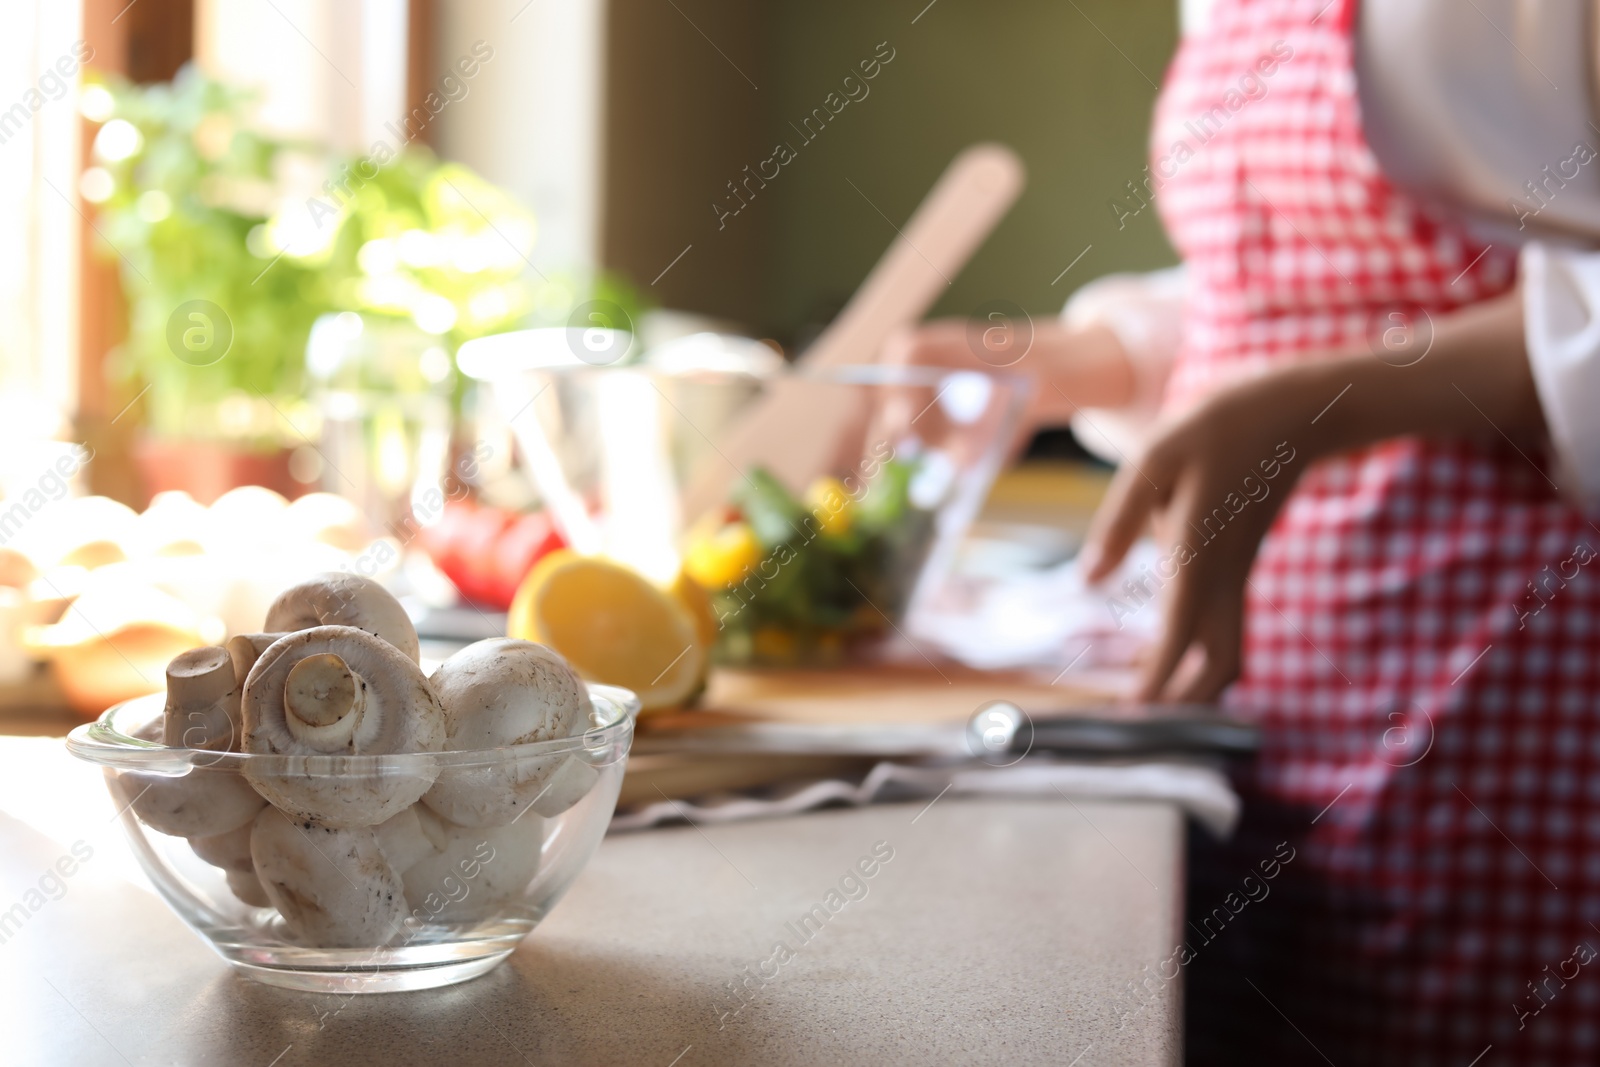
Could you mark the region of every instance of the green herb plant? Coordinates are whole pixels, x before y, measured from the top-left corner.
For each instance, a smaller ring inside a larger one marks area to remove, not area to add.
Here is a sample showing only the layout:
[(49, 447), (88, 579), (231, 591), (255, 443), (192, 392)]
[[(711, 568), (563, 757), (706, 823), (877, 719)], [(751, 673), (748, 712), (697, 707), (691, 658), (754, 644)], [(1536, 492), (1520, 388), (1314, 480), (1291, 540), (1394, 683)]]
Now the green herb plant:
[[(305, 348), (313, 322), (324, 313), (345, 311), (414, 324), (453, 351), (464, 340), (525, 326), (560, 324), (579, 301), (601, 296), (633, 312), (639, 302), (618, 278), (537, 273), (528, 260), (536, 238), (535, 217), (506, 193), (460, 164), (440, 162), (428, 149), (411, 145), (381, 164), (340, 156), (317, 144), (264, 134), (252, 122), (255, 98), (189, 66), (170, 83), (142, 86), (103, 76), (90, 81), (85, 92), (109, 93), (111, 101), (82, 190), (97, 207), (101, 252), (116, 263), (129, 306), (127, 339), (109, 355), (111, 375), (131, 397), (144, 390), (144, 425), (161, 438), (223, 438), (270, 449), (295, 440), (307, 413)], [(201, 367), (175, 357), (168, 340), (169, 320), (181, 304), (210, 300), (228, 317), (233, 339), (224, 357)], [(322, 184), (354, 169), (361, 177), (333, 199)]]

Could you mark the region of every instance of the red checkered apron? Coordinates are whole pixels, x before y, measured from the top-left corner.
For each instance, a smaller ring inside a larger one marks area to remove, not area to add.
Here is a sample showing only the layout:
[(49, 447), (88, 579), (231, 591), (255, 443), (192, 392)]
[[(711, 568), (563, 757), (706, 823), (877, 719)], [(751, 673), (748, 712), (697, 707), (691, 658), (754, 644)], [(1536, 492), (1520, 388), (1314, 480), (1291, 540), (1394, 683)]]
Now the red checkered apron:
[[(1188, 1005), (1191, 1059), (1207, 1063), (1468, 1064), (1563, 1063), (1600, 1062), (1600, 958), (1579, 962), (1600, 947), (1600, 635), (1600, 530), (1555, 495), (1546, 451), (1499, 437), (1486, 423), (1482, 441), (1399, 439), (1308, 469), (1262, 548), (1248, 590), (1245, 665), (1228, 701), (1263, 724), (1264, 751), (1239, 780), (1248, 812), (1240, 834), (1217, 856), (1196, 860), (1189, 917), (1206, 917), (1286, 840), (1295, 851), (1270, 896), (1189, 932)], [(1160, 213), (1189, 267), (1192, 288), (1184, 341), (1166, 397), (1169, 407), (1189, 404), (1231, 376), (1369, 345), (1399, 311), (1415, 322), (1503, 293), (1514, 283), (1514, 250), (1484, 245), (1387, 182), (1364, 138), (1352, 64), (1354, 0), (1217, 0), (1208, 28), (1184, 42), (1169, 71), (1151, 142)], [(1452, 392), (1434, 402), (1466, 406), (1472, 400)]]

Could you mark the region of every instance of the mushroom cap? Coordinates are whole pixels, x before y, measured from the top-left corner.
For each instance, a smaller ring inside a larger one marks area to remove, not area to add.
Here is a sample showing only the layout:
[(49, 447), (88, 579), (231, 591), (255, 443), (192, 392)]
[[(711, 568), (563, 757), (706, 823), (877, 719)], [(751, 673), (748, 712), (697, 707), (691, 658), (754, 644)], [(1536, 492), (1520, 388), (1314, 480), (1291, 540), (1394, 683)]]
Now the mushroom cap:
[(135, 558), (155, 556), (191, 556), (204, 554), (200, 532), (208, 522), (208, 509), (196, 501), (186, 491), (168, 490), (156, 494), (144, 511), (137, 518), (132, 531), (132, 547)]
[(489, 828), (469, 828), (450, 823), (425, 808), (418, 813), (425, 834), (435, 845), (434, 852), (404, 870), (403, 879), (412, 917), (425, 922), (473, 921), (491, 917), (499, 906), (521, 894), (539, 871), (545, 820), (527, 812), (507, 825)]
[(169, 776), (137, 771), (122, 771), (116, 779), (124, 800), (146, 825), (160, 833), (188, 838), (209, 837), (224, 834), (250, 822), (267, 802), (245, 778), (232, 769), (193, 767), (183, 776)]
[(288, 505), (287, 499), (273, 490), (260, 486), (249, 485), (236, 487), (222, 494), (207, 509), (206, 522), (200, 527), (207, 552), (213, 555), (255, 557), (282, 544), (283, 517)]
[[(445, 716), (431, 685), (415, 663), (390, 644), (359, 629), (342, 626), (322, 626), (286, 634), (263, 652), (248, 674), (241, 708), (245, 752), (294, 757), (288, 769), (247, 766), (245, 773), (264, 796), (293, 817), (336, 828), (371, 827), (394, 816), (418, 800), (434, 782), (437, 767), (383, 767), (380, 761), (351, 762), (350, 757), (439, 752), (445, 741)], [(297, 738), (284, 703), (291, 676), (298, 664), (319, 657), (337, 657), (359, 681), (359, 701), (349, 714), (355, 719), (346, 744), (335, 753)]]
[(348, 755), (372, 755), (440, 751), (447, 738), (445, 714), (434, 689), (419, 667), (389, 643), (358, 628), (330, 624), (287, 633), (260, 655), (247, 677), (242, 708), (246, 752), (290, 755), (307, 754), (309, 750), (294, 737), (284, 719), (284, 700), (291, 675), (302, 661), (319, 657), (337, 657), (364, 683), (363, 710), (348, 743)]
[(181, 653), (170, 661), (166, 669), (167, 693), (164, 718), (163, 741), (166, 746), (224, 751), (236, 748), (239, 737), (239, 704), (242, 685), (236, 678), (228, 650), (219, 646), (202, 646)]
[(166, 718), (162, 715), (153, 718), (133, 728), (128, 732), (128, 736), (157, 744), (164, 744), (163, 738)]
[(248, 906), (263, 908), (272, 906), (272, 902), (254, 871), (248, 869), (243, 871), (227, 870), (225, 876), (226, 883), (235, 897)]
[[(448, 750), (467, 751), (499, 748), (576, 736), (588, 727), (592, 706), (585, 684), (560, 654), (538, 643), (513, 639), (490, 639), (471, 644), (446, 660), (431, 677), (445, 710)], [(518, 818), (545, 790), (568, 756), (560, 753), (509, 760), (501, 765), (445, 768), (423, 802), (446, 820), (463, 826), (484, 827), (505, 825)]]
[(253, 872), (253, 863), (250, 850), (253, 820), (245, 823), (236, 829), (222, 834), (191, 838), (190, 845), (196, 855), (207, 863), (230, 872)]
[(397, 870), (403, 872), (416, 863), (435, 854), (438, 848), (424, 830), (419, 814), (428, 810), (421, 805), (415, 804), (377, 826), (380, 845), (391, 864)]
[(263, 629), (270, 632), (286, 632), (327, 625), (350, 626), (375, 635), (397, 648), (414, 662), (420, 661), (419, 644), (415, 629), (403, 607), (380, 583), (356, 574), (330, 572), (297, 584), (281, 592), (268, 609)]
[(300, 497), (289, 503), (283, 515), (286, 532), (292, 537), (325, 543), (351, 554), (360, 553), (371, 540), (370, 528), (364, 513), (356, 504), (337, 494), (322, 492), (314, 492)]
[(585, 684), (564, 657), (550, 647), (526, 640), (499, 638), (478, 641), (451, 655), (429, 678), (445, 707), (448, 749), (461, 751), (490, 749), (570, 737), (585, 730), (592, 707)]
[(574, 806), (588, 794), (599, 778), (599, 770), (579, 753), (572, 753), (562, 757), (556, 767), (543, 771), (543, 786), (529, 805), (536, 814), (553, 818)]
[(272, 905), (279, 911), (292, 938), (302, 944), (321, 947), (376, 947), (387, 943), (400, 931), (407, 911), (401, 878), (382, 852), (376, 827), (337, 829), (296, 821), (270, 806), (254, 821), (251, 842), (255, 873)]

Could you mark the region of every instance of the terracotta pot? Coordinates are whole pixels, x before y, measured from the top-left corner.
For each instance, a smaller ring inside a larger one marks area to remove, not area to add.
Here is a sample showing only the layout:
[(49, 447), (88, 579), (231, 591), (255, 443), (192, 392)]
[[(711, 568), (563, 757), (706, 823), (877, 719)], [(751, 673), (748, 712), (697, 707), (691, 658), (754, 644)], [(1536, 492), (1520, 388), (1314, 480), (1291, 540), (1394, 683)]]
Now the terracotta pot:
[(135, 463), (143, 485), (145, 502), (161, 491), (183, 490), (201, 503), (209, 505), (228, 490), (241, 485), (260, 485), (274, 490), (291, 500), (315, 488), (296, 481), (290, 474), (290, 449), (261, 452), (214, 440), (192, 440), (143, 437), (134, 446)]

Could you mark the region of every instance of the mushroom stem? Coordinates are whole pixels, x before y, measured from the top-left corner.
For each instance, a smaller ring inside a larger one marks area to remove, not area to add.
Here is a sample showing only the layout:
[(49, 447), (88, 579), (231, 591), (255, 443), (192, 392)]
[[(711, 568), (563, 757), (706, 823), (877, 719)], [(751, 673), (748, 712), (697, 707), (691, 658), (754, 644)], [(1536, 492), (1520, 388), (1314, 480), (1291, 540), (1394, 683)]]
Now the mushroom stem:
[(317, 750), (330, 753), (347, 750), (364, 711), (366, 684), (336, 653), (322, 653), (299, 660), (290, 670), (285, 682), (284, 696), (285, 722), (291, 734), (298, 740)]
[(206, 646), (185, 651), (171, 661), (166, 670), (167, 689), (162, 740), (166, 746), (224, 751), (235, 747), (238, 737), (240, 686), (235, 677), (227, 650), (216, 646)]
[(283, 633), (251, 633), (236, 635), (228, 640), (226, 647), (233, 665), (237, 683), (242, 688), (252, 667), (269, 646), (284, 635)]

